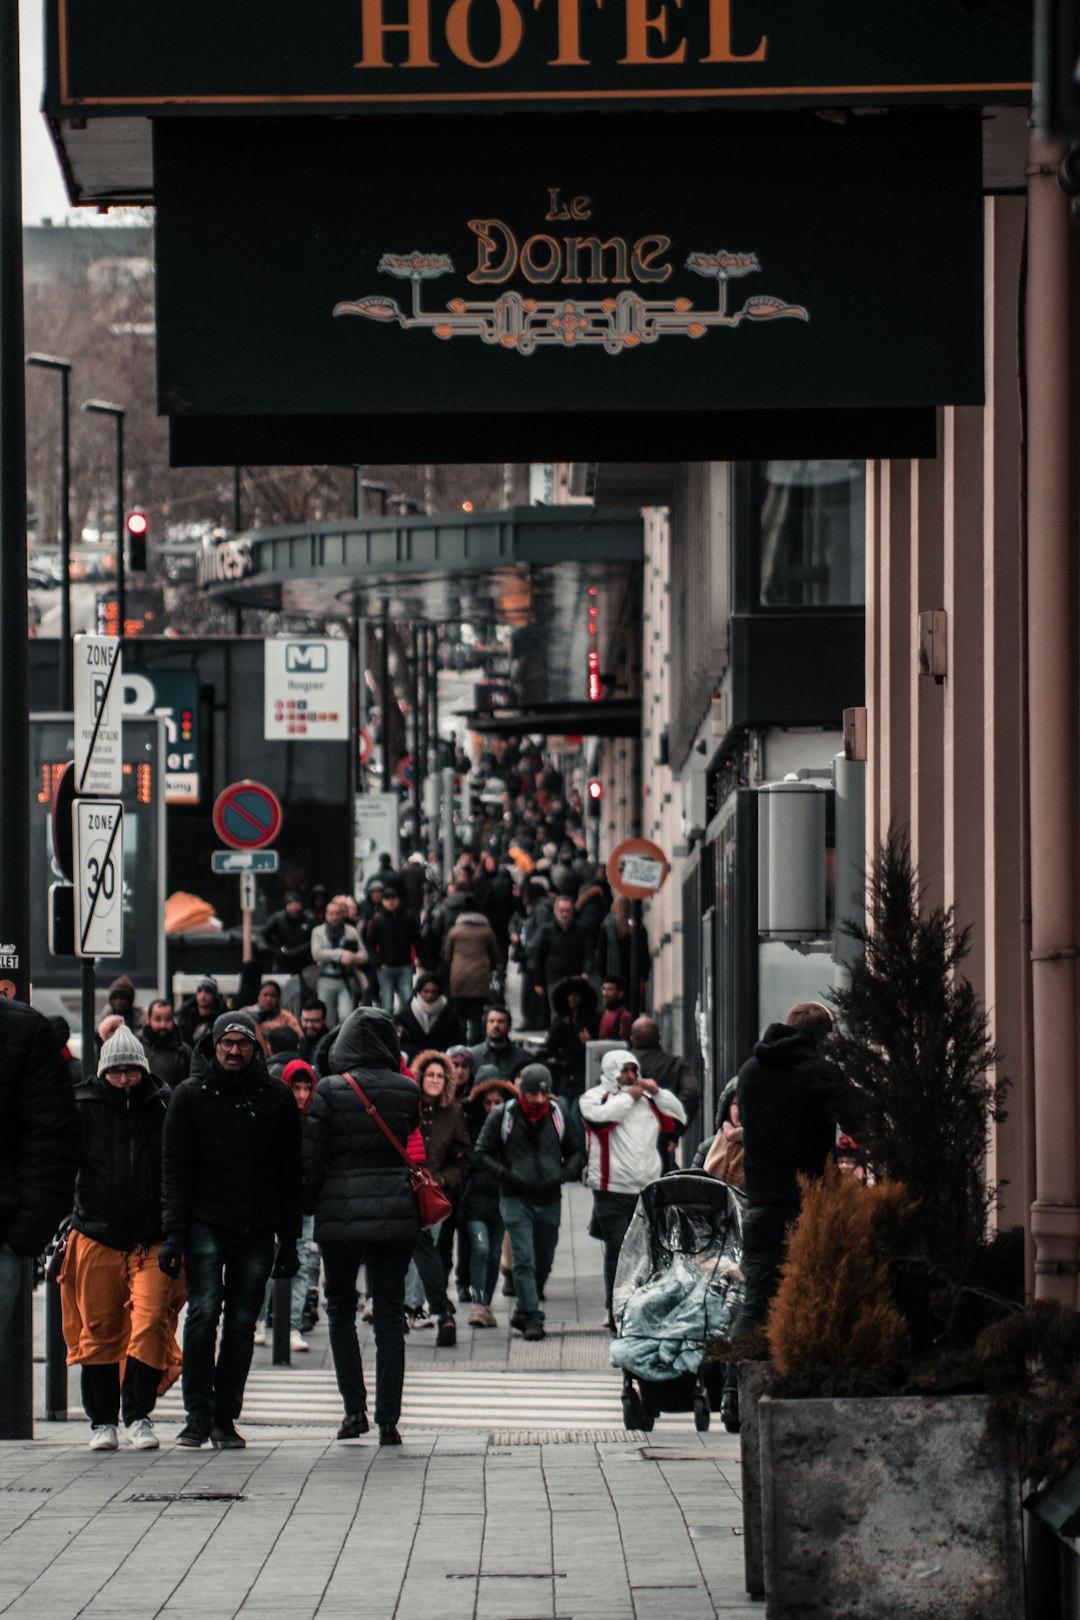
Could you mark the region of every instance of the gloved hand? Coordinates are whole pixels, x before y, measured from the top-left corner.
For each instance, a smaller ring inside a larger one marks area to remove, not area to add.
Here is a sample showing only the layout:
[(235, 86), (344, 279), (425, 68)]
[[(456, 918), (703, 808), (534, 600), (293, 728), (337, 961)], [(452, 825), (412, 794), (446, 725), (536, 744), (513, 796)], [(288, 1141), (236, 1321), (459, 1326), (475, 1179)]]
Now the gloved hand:
[(278, 1243), (271, 1274), (272, 1279), (291, 1279), (297, 1275), (300, 1269), (301, 1262), (295, 1240), (288, 1242)]
[(167, 1234), (158, 1255), (158, 1264), (161, 1271), (167, 1276), (174, 1279), (179, 1277), (183, 1255), (183, 1234), (179, 1233)]

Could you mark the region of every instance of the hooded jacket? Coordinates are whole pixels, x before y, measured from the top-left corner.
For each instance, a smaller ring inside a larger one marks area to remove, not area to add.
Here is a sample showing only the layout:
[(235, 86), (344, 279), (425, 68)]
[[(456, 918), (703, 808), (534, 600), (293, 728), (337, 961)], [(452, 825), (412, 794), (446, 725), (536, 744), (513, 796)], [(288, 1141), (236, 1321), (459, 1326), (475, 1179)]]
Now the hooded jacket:
[(349, 1071), (403, 1148), (420, 1123), (420, 1087), (399, 1072), (400, 1048), (392, 1019), (379, 1008), (358, 1008), (344, 1021), (330, 1049), (330, 1075), (318, 1083), (304, 1129), (304, 1211), (315, 1215), (315, 1239), (321, 1243), (351, 1244), (415, 1242), (420, 1234), (415, 1196), (402, 1158), (369, 1115), (343, 1075)]
[(748, 1207), (778, 1206), (794, 1211), (800, 1202), (797, 1175), (821, 1176), (835, 1142), (838, 1075), (818, 1054), (813, 1041), (805, 1032), (785, 1024), (770, 1024), (755, 1046), (754, 1053), (741, 1068), (737, 1078), (736, 1095), (744, 1137), (745, 1189)]
[(159, 1242), (163, 1234), (161, 1215), (161, 1142), (170, 1089), (151, 1073), (127, 1093), (97, 1077), (80, 1084), (75, 1093), (81, 1137), (80, 1161), (75, 1190), (74, 1225), (85, 1236), (109, 1248), (127, 1252)]
[(501, 1195), (517, 1196), (531, 1203), (548, 1204), (560, 1200), (562, 1183), (579, 1179), (584, 1157), (580, 1132), (572, 1120), (565, 1116), (557, 1100), (552, 1097), (549, 1111), (537, 1122), (530, 1122), (522, 1109), (520, 1098), (516, 1097), (487, 1115), (476, 1144), (475, 1155), (477, 1165), (499, 1183)]
[(452, 997), (482, 999), (490, 994), (491, 975), (499, 960), (496, 937), (487, 920), (481, 912), (467, 911), (460, 916), (448, 934), (443, 947), (443, 954), (449, 965), (449, 989)]
[[(162, 1147), (162, 1210), (164, 1231), (184, 1233), (193, 1221), (241, 1234), (275, 1232), (282, 1241), (299, 1238), (301, 1225), (300, 1115), (291, 1090), (269, 1076), (262, 1053), (257, 1048), (250, 1066), (237, 1075), (225, 1070), (212, 1058), (198, 1079), (194, 1074), (174, 1091), (166, 1116)], [(199, 1046), (213, 1052), (212, 1033)]]
[(0, 996), (0, 1243), (7, 1243), (19, 1256), (36, 1256), (42, 1252), (71, 1208), (79, 1148), (79, 1132), (72, 1082), (47, 1020), (27, 1005)]
[(601, 1082), (583, 1093), (579, 1107), (585, 1124), (588, 1155), (586, 1184), (595, 1191), (637, 1193), (662, 1173), (660, 1138), (685, 1125), (685, 1109), (673, 1092), (660, 1088), (654, 1096), (631, 1097), (630, 1088), (621, 1086), (618, 1077), (628, 1062), (638, 1063), (634, 1053), (618, 1049), (607, 1052), (601, 1060)]

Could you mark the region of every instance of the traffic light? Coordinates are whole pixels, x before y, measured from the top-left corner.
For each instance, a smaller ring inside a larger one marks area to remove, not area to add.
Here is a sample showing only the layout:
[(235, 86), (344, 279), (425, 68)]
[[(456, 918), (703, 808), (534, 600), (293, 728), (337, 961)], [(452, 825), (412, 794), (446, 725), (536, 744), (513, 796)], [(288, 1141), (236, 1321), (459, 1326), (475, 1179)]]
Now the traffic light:
[(597, 778), (591, 778), (588, 783), (587, 788), (588, 814), (599, 817), (604, 788), (603, 782)]
[(147, 539), (149, 523), (147, 515), (141, 509), (135, 509), (128, 514), (126, 522), (128, 553), (128, 567), (131, 572), (147, 572)]

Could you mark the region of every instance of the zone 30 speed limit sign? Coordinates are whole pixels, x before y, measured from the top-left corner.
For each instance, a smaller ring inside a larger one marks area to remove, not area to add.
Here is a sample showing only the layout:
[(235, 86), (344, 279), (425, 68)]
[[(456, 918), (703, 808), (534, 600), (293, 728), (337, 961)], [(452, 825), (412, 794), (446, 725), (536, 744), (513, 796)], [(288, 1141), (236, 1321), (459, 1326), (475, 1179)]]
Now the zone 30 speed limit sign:
[(122, 806), (119, 801), (95, 799), (77, 799), (73, 805), (73, 851), (75, 952), (78, 957), (117, 957), (123, 953), (122, 887), (123, 877)]

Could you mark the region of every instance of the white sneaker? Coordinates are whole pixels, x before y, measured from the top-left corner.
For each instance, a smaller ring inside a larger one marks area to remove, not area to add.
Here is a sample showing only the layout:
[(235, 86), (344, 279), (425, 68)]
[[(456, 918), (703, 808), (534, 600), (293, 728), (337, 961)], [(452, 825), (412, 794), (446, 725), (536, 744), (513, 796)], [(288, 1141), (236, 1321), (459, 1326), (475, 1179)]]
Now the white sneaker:
[(114, 1451), (118, 1449), (118, 1431), (116, 1425), (107, 1424), (105, 1425), (93, 1425), (91, 1431), (91, 1437), (87, 1448), (92, 1451)]
[(267, 1331), (265, 1326), (262, 1322), (258, 1322), (255, 1329), (253, 1343), (258, 1346), (265, 1346), (268, 1341)]
[(158, 1449), (160, 1443), (154, 1431), (152, 1422), (147, 1418), (135, 1419), (131, 1424), (125, 1426), (125, 1435), (132, 1447), (138, 1450)]
[(290, 1350), (294, 1352), (307, 1352), (310, 1347), (307, 1341), (299, 1330), (292, 1330), (290, 1334)]

